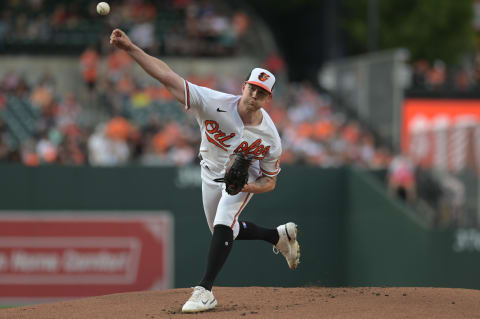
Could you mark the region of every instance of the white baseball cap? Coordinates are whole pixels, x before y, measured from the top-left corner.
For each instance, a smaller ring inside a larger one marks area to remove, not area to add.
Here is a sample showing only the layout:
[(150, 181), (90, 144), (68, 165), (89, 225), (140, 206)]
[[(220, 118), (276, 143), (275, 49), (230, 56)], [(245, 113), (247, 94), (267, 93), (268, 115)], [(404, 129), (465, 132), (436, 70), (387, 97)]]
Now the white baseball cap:
[(275, 76), (269, 71), (265, 69), (259, 68), (254, 68), (251, 72), (249, 78), (248, 77), (247, 83), (258, 86), (264, 89), (270, 93), (272, 92), (273, 87), (275, 83)]

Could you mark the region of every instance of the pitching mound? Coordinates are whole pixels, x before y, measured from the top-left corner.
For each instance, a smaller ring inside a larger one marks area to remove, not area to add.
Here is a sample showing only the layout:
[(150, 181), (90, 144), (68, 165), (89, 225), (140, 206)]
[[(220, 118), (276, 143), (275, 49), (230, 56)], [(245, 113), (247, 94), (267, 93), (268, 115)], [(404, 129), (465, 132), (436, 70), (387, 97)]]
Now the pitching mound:
[(164, 291), (152, 291), (117, 294), (46, 304), (34, 305), (0, 310), (0, 318), (20, 318), (76, 319), (95, 318), (110, 319), (143, 318), (147, 319), (174, 318), (268, 318), (282, 319), (287, 318), (417, 318), (480, 318), (480, 291), (463, 289), (425, 288), (281, 288), (249, 287), (243, 288), (215, 287), (214, 293), (219, 303), (216, 309), (208, 312), (196, 314), (181, 314), (181, 307), (191, 294), (192, 289), (179, 289)]

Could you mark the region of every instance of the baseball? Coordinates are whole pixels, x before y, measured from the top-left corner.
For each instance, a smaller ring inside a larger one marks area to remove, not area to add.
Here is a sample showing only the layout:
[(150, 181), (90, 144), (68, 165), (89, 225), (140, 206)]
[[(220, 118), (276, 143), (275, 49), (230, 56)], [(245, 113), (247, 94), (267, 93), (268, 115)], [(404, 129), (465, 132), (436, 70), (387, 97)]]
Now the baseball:
[(108, 3), (106, 2), (99, 2), (97, 5), (97, 13), (101, 15), (107, 15), (109, 13), (110, 9), (110, 7)]

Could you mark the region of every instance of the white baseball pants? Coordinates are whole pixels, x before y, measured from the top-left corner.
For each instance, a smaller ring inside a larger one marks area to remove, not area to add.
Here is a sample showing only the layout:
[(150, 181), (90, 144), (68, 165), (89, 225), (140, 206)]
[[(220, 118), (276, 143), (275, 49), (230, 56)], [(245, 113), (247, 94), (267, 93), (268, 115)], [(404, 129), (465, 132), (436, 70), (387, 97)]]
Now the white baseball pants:
[[(215, 174), (203, 163), (201, 163), (202, 195), (204, 210), (208, 225), (212, 233), (215, 225), (221, 224), (232, 228), (234, 239), (236, 238), (239, 232), (239, 224), (238, 219), (242, 211), (248, 203), (253, 195), (252, 193), (241, 192), (235, 195), (229, 195), (225, 190), (225, 184), (213, 181), (214, 178), (222, 177), (217, 174)], [(249, 181), (255, 180), (255, 172), (253, 169), (249, 176)]]

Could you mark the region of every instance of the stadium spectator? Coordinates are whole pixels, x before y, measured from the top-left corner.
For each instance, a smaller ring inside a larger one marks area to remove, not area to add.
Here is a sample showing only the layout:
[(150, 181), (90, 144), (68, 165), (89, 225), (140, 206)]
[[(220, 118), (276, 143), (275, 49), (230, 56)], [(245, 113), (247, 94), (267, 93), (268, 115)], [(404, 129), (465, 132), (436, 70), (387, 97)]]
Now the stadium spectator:
[(108, 138), (119, 141), (127, 141), (132, 131), (132, 127), (128, 120), (122, 117), (113, 117), (107, 124), (105, 132)]
[(58, 107), (58, 112), (56, 117), (56, 123), (59, 129), (75, 124), (80, 113), (81, 106), (80, 106), (74, 93), (72, 92), (68, 92), (65, 97), (60, 103)]
[(38, 141), (36, 145), (36, 149), (35, 151), (37, 155), (40, 162), (41, 163), (45, 163), (49, 164), (53, 163), (57, 160), (58, 152), (57, 147), (48, 137), (48, 136), (47, 132), (43, 132), (43, 133)]
[(124, 72), (130, 72), (132, 65), (132, 60), (130, 56), (126, 52), (122, 50), (114, 50), (107, 56), (107, 71), (109, 80), (115, 82), (119, 80)]
[(124, 139), (113, 138), (109, 137), (106, 126), (102, 124), (97, 126), (94, 134), (89, 137), (88, 142), (89, 161), (91, 165), (98, 166), (113, 166), (126, 164), (128, 162), (130, 155), (130, 151), (127, 143)]
[(433, 90), (437, 90), (443, 88), (443, 87), (446, 83), (446, 67), (444, 62), (440, 60), (436, 60), (433, 65), (428, 74), (428, 80), (430, 85)]
[(88, 47), (83, 53), (80, 57), (80, 62), (82, 70), (82, 76), (85, 83), (90, 93), (94, 93), (96, 86), (100, 61), (99, 53), (97, 51), (94, 47)]
[(412, 83), (413, 87), (416, 88), (425, 89), (427, 86), (427, 75), (429, 67), (429, 65), (428, 61), (424, 60), (419, 60), (414, 63), (413, 62)]
[(390, 191), (406, 202), (413, 203), (416, 198), (416, 187), (414, 166), (411, 160), (405, 155), (396, 155), (390, 164), (388, 170), (388, 186)]
[(55, 139), (57, 144), (61, 144), (59, 146), (58, 162), (62, 164), (71, 165), (83, 165), (87, 164), (87, 156), (88, 152), (87, 147), (87, 142), (88, 136), (86, 130), (81, 129), (75, 124), (71, 124), (63, 127), (61, 131), (53, 130), (51, 134), (53, 139)]
[(142, 22), (136, 23), (134, 27), (130, 30), (129, 35), (134, 42), (139, 44), (138, 46), (150, 53), (154, 53), (158, 52), (157, 47), (157, 42), (154, 37), (155, 33), (154, 25), (152, 21), (150, 21), (145, 17)]
[(54, 102), (54, 94), (51, 87), (47, 85), (44, 83), (39, 83), (33, 90), (32, 94), (31, 95), (31, 101), (34, 106), (42, 110), (46, 110), (51, 107)]

